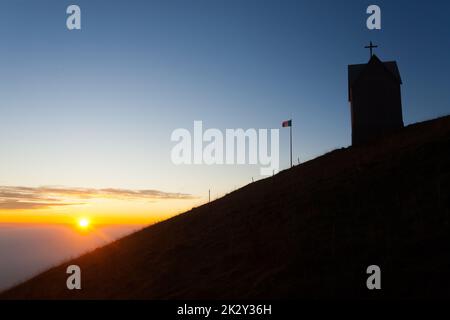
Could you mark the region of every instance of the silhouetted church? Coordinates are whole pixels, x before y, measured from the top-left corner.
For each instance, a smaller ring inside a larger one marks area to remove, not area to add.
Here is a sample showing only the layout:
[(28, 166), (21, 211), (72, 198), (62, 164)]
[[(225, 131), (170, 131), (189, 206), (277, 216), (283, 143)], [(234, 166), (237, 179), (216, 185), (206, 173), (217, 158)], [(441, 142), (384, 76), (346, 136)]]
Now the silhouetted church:
[(375, 55), (371, 54), (371, 58), (367, 64), (348, 65), (348, 80), (349, 100), (351, 108), (352, 136), (352, 144), (356, 145), (373, 140), (385, 134), (388, 134), (404, 127), (402, 113), (401, 90), (402, 82), (397, 64), (393, 61), (387, 62), (383, 62)]

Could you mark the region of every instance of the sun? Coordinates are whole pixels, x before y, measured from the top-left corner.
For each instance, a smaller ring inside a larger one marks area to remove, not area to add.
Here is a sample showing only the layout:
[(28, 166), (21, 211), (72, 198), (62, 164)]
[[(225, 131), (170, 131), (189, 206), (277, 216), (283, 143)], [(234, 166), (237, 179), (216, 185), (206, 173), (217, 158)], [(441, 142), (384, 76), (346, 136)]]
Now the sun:
[(87, 218), (80, 218), (78, 221), (78, 227), (81, 229), (85, 230), (89, 228), (90, 224), (90, 220)]

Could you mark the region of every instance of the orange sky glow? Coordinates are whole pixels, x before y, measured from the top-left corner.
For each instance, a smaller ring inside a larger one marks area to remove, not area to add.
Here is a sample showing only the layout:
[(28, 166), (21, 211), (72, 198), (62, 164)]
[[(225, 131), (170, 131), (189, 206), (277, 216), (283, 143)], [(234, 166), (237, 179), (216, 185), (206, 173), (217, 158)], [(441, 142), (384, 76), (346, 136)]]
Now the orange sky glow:
[(108, 188), (102, 189), (51, 187), (20, 187), (0, 186), (0, 223), (36, 223), (77, 224), (81, 218), (87, 218), (92, 225), (127, 224), (151, 224), (168, 218), (172, 216), (183, 212), (199, 204), (202, 200), (190, 194), (171, 193), (155, 190), (133, 190)]

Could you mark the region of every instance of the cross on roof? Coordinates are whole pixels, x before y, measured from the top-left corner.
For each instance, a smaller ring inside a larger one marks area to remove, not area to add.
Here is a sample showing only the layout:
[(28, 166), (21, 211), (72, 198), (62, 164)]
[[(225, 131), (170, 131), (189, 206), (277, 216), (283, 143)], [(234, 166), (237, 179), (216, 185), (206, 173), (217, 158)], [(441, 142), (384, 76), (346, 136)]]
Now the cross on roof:
[(370, 49), (370, 58), (372, 58), (373, 54), (373, 48), (378, 48), (378, 45), (373, 45), (372, 41), (370, 41), (370, 45), (369, 46), (365, 46), (365, 48)]

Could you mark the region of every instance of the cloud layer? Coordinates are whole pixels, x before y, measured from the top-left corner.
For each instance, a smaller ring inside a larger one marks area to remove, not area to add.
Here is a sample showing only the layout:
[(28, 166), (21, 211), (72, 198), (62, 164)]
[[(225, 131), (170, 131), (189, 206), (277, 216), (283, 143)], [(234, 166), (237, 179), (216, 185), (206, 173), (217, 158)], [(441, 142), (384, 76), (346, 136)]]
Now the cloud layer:
[(41, 209), (62, 206), (76, 205), (83, 204), (82, 199), (94, 199), (102, 198), (124, 200), (143, 200), (194, 199), (195, 197), (189, 194), (165, 192), (158, 190), (137, 190), (110, 188), (99, 189), (89, 188), (45, 187), (47, 186), (37, 187), (0, 186), (0, 210)]

